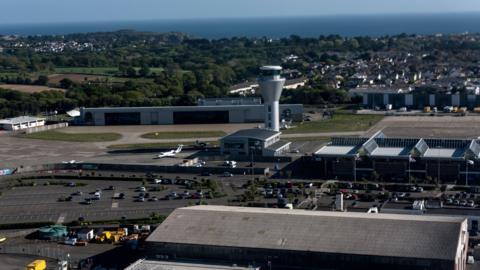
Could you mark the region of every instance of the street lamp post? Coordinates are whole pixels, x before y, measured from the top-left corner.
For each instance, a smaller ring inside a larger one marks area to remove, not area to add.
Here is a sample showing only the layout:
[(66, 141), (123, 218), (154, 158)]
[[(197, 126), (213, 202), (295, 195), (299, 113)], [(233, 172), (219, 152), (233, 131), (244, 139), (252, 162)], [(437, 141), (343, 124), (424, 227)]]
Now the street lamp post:
[(353, 166), (354, 180), (355, 183), (357, 180), (357, 164), (356, 166), (357, 161), (359, 158), (358, 154), (357, 156), (356, 154), (353, 159), (353, 164), (354, 162)]
[(465, 185), (468, 186), (468, 181), (469, 165), (474, 165), (474, 161), (467, 159), (466, 160), (466, 168)]
[(254, 153), (255, 147), (251, 146), (253, 147), (250, 147), (251, 155), (251, 168), (252, 184), (254, 181)]

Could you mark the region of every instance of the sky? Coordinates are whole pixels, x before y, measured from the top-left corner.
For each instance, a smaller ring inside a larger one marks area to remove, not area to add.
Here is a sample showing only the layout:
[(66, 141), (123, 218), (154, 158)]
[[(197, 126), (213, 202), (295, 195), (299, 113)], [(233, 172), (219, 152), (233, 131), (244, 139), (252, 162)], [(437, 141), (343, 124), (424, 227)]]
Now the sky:
[(2, 12), (0, 19), (0, 24), (67, 22), (118, 21), (164, 19), (230, 18), (257, 17), (308, 16), (348, 14), (437, 13), (462, 12), (480, 12), (480, 0), (0, 0), (0, 8)]

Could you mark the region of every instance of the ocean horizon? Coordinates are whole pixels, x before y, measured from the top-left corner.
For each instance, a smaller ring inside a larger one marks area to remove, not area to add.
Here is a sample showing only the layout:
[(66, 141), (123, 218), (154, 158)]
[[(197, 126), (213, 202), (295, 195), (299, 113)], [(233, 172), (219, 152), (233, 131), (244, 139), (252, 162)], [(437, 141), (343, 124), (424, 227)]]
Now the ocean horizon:
[(312, 17), (289, 17), (213, 19), (161, 20), (94, 22), (24, 24), (0, 24), (0, 35), (61, 35), (77, 33), (104, 32), (123, 30), (130, 30), (154, 32), (183, 32), (195, 37), (211, 39), (239, 37), (258, 37), (281, 38), (296, 35), (303, 37), (317, 37), (323, 35), (339, 35), (347, 37), (360, 36), (369, 36), (376, 37), (388, 35), (409, 34), (459, 34), (468, 32), (473, 33), (480, 33), (480, 13), (470, 13), (413, 14), (341, 15), (318, 16)]

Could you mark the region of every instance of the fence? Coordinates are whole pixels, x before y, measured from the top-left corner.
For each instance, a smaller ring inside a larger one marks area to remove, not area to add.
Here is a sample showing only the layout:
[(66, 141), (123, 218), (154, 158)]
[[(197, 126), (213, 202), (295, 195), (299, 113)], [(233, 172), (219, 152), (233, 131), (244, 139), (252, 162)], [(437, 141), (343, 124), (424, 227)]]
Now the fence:
[(21, 132), (25, 132), (27, 134), (39, 132), (50, 130), (63, 128), (68, 127), (68, 123), (66, 122), (62, 123), (59, 123), (55, 124), (47, 125), (36, 127), (29, 128), (21, 131)]
[(72, 258), (69, 253), (65, 251), (65, 249), (54, 247), (33, 243), (29, 244), (24, 244), (20, 246), (16, 245), (4, 245), (0, 246), (0, 254), (18, 254), (34, 256), (41, 258), (47, 258), (55, 260), (67, 260), (70, 265), (70, 269), (78, 269), (77, 267), (81, 261), (77, 258)]

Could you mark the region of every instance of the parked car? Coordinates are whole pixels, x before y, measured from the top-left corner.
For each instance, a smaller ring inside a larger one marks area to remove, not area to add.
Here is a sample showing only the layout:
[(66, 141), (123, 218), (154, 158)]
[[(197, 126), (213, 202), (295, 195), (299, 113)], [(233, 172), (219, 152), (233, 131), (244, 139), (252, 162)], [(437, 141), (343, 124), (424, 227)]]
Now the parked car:
[(223, 176), (226, 177), (233, 177), (234, 175), (232, 173), (228, 172), (224, 172)]

